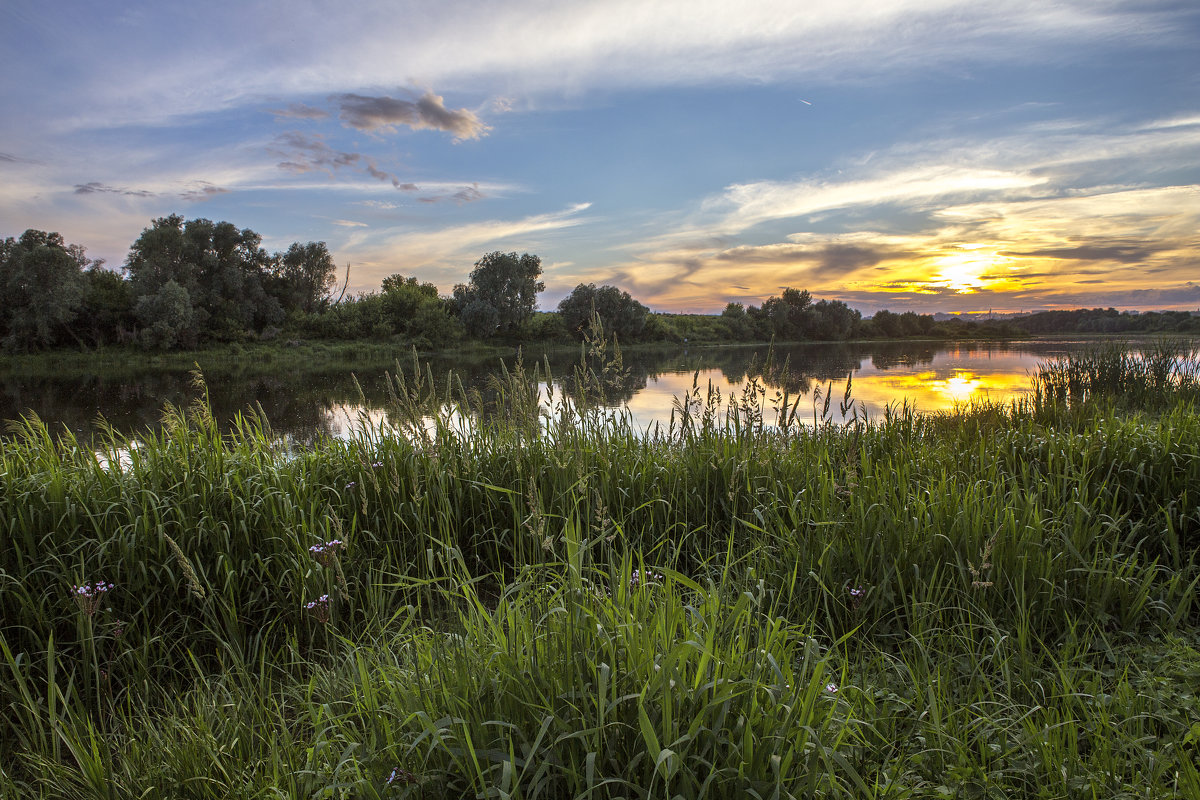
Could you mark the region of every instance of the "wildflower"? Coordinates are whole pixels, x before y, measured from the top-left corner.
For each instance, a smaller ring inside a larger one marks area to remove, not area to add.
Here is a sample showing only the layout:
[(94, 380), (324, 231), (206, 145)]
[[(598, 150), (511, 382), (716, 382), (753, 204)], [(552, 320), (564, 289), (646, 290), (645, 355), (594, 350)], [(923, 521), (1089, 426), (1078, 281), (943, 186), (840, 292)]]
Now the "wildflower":
[(344, 547), (344, 542), (339, 539), (334, 539), (324, 543), (312, 546), (309, 549), (310, 554), (323, 566), (328, 567), (335, 563), (340, 552)]
[(386, 783), (387, 786), (404, 784), (417, 784), (417, 777), (410, 771), (398, 767), (393, 769)]
[(663, 576), (648, 570), (644, 577), (641, 575), (640, 571), (635, 569), (631, 572), (630, 587), (632, 589), (637, 588), (642, 584), (643, 578), (647, 584), (654, 581), (659, 581), (663, 580)]
[(351, 490), (358, 484), (354, 481), (350, 481), (345, 485), (345, 489), (347, 490)]
[(379, 469), (377, 468), (382, 468), (384, 465), (382, 461), (377, 461), (372, 463), (372, 468)]
[(316, 600), (308, 602), (304, 608), (321, 624), (325, 624), (329, 618), (330, 597), (327, 593)]
[(835, 694), (840, 690), (836, 683), (829, 682), (825, 687), (826, 692), (830, 694)]
[(93, 617), (98, 610), (103, 601), (105, 594), (115, 588), (114, 584), (102, 581), (91, 584), (85, 584), (72, 587), (72, 596), (83, 612), (89, 617)]
[(860, 585), (859, 585), (849, 590), (849, 594), (851, 599), (850, 604), (852, 609), (856, 610), (861, 605), (866, 594), (866, 590)]

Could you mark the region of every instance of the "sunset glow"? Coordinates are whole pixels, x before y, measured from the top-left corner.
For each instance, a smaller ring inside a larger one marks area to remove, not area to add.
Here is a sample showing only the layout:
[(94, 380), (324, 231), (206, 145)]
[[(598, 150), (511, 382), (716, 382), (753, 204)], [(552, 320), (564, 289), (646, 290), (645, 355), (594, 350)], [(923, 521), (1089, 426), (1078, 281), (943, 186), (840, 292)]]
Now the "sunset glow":
[(48, 5), (14, 0), (0, 10), (0, 86), (8, 103), (0, 121), (0, 237), (30, 229), (56, 230), (116, 267), (151, 219), (173, 213), (233, 222), (260, 232), (268, 249), (321, 239), (350, 270), (350, 291), (375, 291), (389, 273), (416, 276), (449, 292), (485, 251), (536, 252), (545, 266), (542, 308), (551, 308), (579, 282), (617, 285), (657, 310), (718, 313), (729, 301), (755, 305), (789, 285), (863, 310), (995, 312), (1087, 306), (1145, 309), (1200, 309), (1200, 112), (1194, 85), (1200, 16), (1190, 3), (1064, 0), (1034, 4), (871, 0), (861, 7), (824, 0), (807, 4), (608, 0), (584, 5), (501, 2), (314, 4), (213, 3), (202, 10), (160, 3)]

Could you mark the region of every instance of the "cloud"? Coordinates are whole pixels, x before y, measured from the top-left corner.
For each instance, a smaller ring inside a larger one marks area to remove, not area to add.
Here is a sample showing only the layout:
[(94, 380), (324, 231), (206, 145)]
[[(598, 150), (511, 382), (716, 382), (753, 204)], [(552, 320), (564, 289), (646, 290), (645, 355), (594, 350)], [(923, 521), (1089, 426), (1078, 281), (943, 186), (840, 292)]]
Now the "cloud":
[(364, 227), (362, 228), (369, 227), (366, 223), (348, 220), (338, 219), (332, 221), (332, 224), (341, 227), (353, 228)]
[(867, 242), (853, 243), (843, 243), (836, 241), (818, 245), (796, 244), (783, 244), (758, 247), (743, 246), (724, 251), (715, 256), (716, 261), (729, 264), (750, 265), (809, 264), (808, 274), (817, 279), (832, 276), (844, 276), (852, 272), (888, 261), (916, 257), (914, 252), (885, 244)]
[(89, 182), (85, 184), (76, 184), (74, 187), (74, 194), (82, 195), (93, 194), (102, 194), (106, 193), (132, 197), (156, 197), (157, 193), (146, 190), (133, 190), (110, 186), (99, 182)]
[(332, 97), (340, 106), (339, 116), (346, 126), (369, 132), (393, 132), (398, 125), (403, 125), (416, 129), (436, 129), (451, 133), (456, 141), (481, 138), (490, 130), (474, 113), (467, 109), (446, 109), (443, 97), (428, 91), (415, 101), (400, 100), (385, 96), (374, 97), (347, 93)]
[(1028, 196), (1037, 188), (1045, 185), (1049, 179), (1022, 170), (964, 167), (953, 164), (928, 164), (857, 179), (839, 180), (763, 181), (731, 185), (719, 196), (706, 201), (707, 210), (724, 212), (715, 223), (718, 229), (730, 234), (740, 233), (763, 222), (800, 217), (822, 212), (852, 208), (866, 208), (889, 204), (922, 204), (987, 197)]
[(591, 207), (591, 203), (577, 203), (555, 212), (533, 215), (511, 220), (487, 220), (450, 226), (436, 230), (423, 229), (381, 232), (359, 242), (353, 255), (356, 271), (352, 278), (352, 289), (358, 290), (376, 289), (384, 276), (398, 271), (408, 274), (421, 273), (423, 279), (435, 281), (446, 291), (455, 283), (464, 281), (470, 266), (482, 253), (490, 249), (535, 250), (540, 236), (575, 227), (585, 222), (584, 212)]
[(1110, 244), (1089, 244), (1033, 250), (1005, 252), (1001, 255), (1068, 260), (1097, 261), (1114, 261), (1122, 263), (1138, 263), (1144, 261), (1159, 251), (1162, 247), (1146, 242), (1140, 243)]
[[(136, 26), (81, 13), (50, 21), (49, 11), (37, 13), (59, 41), (81, 43), (101, 38), (118, 57), (97, 62), (85, 47), (63, 48), (52, 56), (63, 63), (33, 118), (46, 117), (46, 105), (78, 106), (73, 121), (83, 126), (125, 124), (262, 102), (256, 98), (362, 91), (361, 87), (394, 85), (398, 76), (415, 75), (428, 85), (470, 87), (491, 96), (701, 85), (712, 82), (754, 84), (781, 80), (820, 83), (922, 74), (945, 76), (948, 68), (1003, 63), (1026, 66), (1071, 59), (1103, 46), (1145, 44), (1160, 48), (1188, 39), (1190, 4), (1078, 0), (1039, 3), (1026, 0), (866, 0), (851, 5), (839, 0), (769, 0), (735, 5), (723, 0), (599, 0), (593, 3), (548, 3), (538, 0), (497, 3), (363, 3), (335, 11), (328, 3), (288, 4), (270, 1), (221, 5), (221, 13), (199, 17), (171, 4), (159, 4)], [(162, 29), (179, 35), (151, 36)]]
[(183, 192), (178, 196), (182, 199), (190, 201), (203, 201), (222, 194), (228, 194), (230, 190), (205, 181), (197, 181), (194, 187)]
[(270, 113), (274, 114), (278, 118), (285, 118), (315, 120), (326, 119), (331, 116), (328, 111), (312, 106), (307, 105), (303, 103), (296, 102), (290, 104), (286, 109), (269, 109)]
[(322, 171), (332, 176), (338, 169), (353, 168), (363, 172), (378, 180), (391, 183), (394, 188), (403, 191), (415, 191), (419, 188), (415, 184), (403, 182), (393, 174), (379, 168), (374, 160), (359, 153), (336, 150), (326, 143), (320, 135), (307, 135), (295, 130), (277, 136), (267, 149), (285, 159), (278, 163), (279, 168), (295, 173)]
[(479, 188), (479, 183), (461, 188), (451, 193), (425, 196), (417, 198), (420, 202), (428, 204), (450, 201), (460, 205), (481, 200), (487, 197)]
[(1160, 124), (1117, 126), (1094, 120), (1048, 130), (1036, 123), (990, 140), (933, 140), (902, 144), (833, 166), (827, 172), (791, 180), (756, 181), (729, 185), (681, 214), (664, 215), (653, 235), (624, 247), (611, 272), (634, 284), (640, 299), (665, 308), (716, 311), (728, 300), (759, 302), (784, 283), (832, 296), (868, 296), (902, 291), (952, 308), (980, 293), (1013, 297), (1022, 292), (1054, 293), (1091, 276), (1105, 276), (1113, 294), (1142, 287), (1152, 274), (1155, 284), (1186, 279), (1200, 263), (1200, 187), (1188, 166), (1200, 162), (1200, 128), (1187, 117)]

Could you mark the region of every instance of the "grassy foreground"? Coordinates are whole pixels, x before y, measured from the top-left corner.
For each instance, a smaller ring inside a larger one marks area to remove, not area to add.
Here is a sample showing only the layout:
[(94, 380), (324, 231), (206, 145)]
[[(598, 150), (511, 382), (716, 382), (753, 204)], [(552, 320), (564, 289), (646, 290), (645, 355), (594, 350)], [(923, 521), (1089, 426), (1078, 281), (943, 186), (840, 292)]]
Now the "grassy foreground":
[(900, 408), (880, 421), (799, 425), (795, 399), (752, 390), (730, 399), (696, 387), (669, 428), (644, 436), (621, 419), (581, 409), (606, 373), (579, 375), (580, 395), (541, 415), (535, 373), (502, 375), (488, 396), (456, 397), (489, 420), (466, 428), (420, 370), (393, 385), (395, 436), (378, 429), (298, 453), (282, 452), (260, 418), (222, 436), (204, 404), (169, 410), (166, 429), (135, 444), (113, 433), (97, 455), (29, 420), (0, 442), (0, 798), (630, 798), (837, 797), (860, 798), (1200, 798), (1200, 429), (1194, 356), (1161, 363), (1107, 353), (1048, 366), (1029, 402), (925, 417)]

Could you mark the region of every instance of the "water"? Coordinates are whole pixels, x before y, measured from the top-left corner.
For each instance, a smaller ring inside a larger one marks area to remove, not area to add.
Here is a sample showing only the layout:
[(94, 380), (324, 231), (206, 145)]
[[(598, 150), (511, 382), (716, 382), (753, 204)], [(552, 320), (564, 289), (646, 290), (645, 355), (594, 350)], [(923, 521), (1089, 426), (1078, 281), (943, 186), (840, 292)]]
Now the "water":
[[(608, 396), (614, 406), (627, 409), (638, 428), (667, 423), (679, 398), (698, 386), (703, 394), (714, 388), (725, 397), (740, 393), (752, 373), (767, 387), (767, 400), (786, 390), (793, 399), (800, 393), (799, 418), (812, 419), (818, 387), (821, 395), (832, 394), (830, 410), (836, 418), (848, 376), (852, 376), (852, 401), (872, 419), (881, 415), (886, 406), (907, 401), (926, 412), (948, 410), (959, 404), (979, 400), (1004, 401), (1028, 392), (1036, 365), (1057, 356), (1094, 347), (1096, 342), (1076, 340), (1003, 343), (909, 343), (814, 344), (779, 347), (699, 347), (625, 352), (624, 363), (629, 373)], [(362, 415), (376, 421), (386, 419), (388, 405), (385, 374), (396, 366), (386, 363), (367, 368), (263, 373), (247, 368), (204, 373), (211, 405), (217, 418), (227, 423), (235, 414), (259, 405), (276, 433), (298, 442), (310, 442), (321, 436), (346, 436)], [(133, 368), (116, 375), (36, 376), (0, 375), (0, 419), (12, 419), (34, 412), (58, 432), (65, 427), (85, 438), (95, 432), (98, 416), (123, 433), (136, 433), (159, 424), (164, 403), (185, 404), (199, 396), (187, 371)], [(467, 388), (486, 389), (488, 375), (498, 368), (499, 358), (473, 364), (435, 359), (430, 362), (436, 377), (456, 369)], [(549, 360), (557, 385), (570, 376), (579, 355), (561, 352)], [(815, 404), (816, 415), (823, 411), (823, 399)], [(772, 369), (763, 371), (769, 354)], [(1136, 339), (1126, 346), (1139, 350)]]

